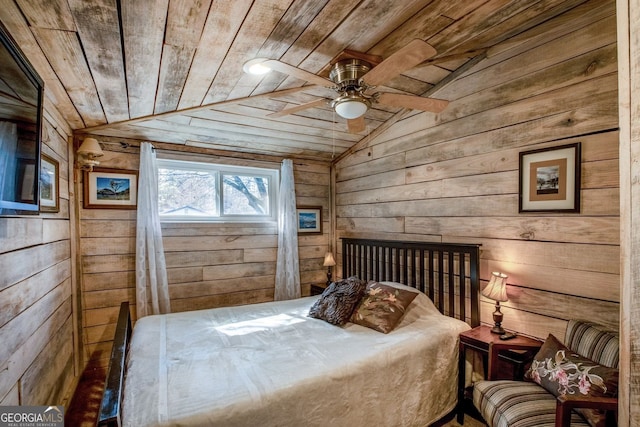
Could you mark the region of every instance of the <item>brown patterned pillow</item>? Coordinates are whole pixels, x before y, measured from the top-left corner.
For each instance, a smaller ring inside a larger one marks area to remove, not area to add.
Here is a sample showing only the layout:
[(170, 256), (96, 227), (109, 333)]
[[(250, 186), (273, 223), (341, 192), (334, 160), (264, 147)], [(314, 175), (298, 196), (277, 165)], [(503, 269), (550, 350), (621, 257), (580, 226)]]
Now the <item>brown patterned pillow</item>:
[(331, 283), (324, 291), (320, 297), (309, 310), (309, 317), (321, 319), (335, 325), (343, 325), (348, 321), (352, 314), (355, 307), (362, 297), (366, 288), (366, 283), (354, 276), (349, 278)]
[(365, 295), (356, 308), (351, 318), (351, 322), (365, 326), (384, 333), (388, 333), (394, 329), (404, 315), (408, 306), (418, 296), (417, 292), (401, 289), (376, 282), (370, 282), (367, 286), (367, 290)]
[[(537, 383), (555, 396), (562, 395), (578, 395), (599, 397), (603, 396), (612, 397), (617, 396), (618, 379), (619, 374), (617, 369), (603, 366), (574, 352), (565, 346), (551, 333), (535, 357), (529, 369), (525, 374), (525, 378)], [(581, 409), (577, 409), (593, 426), (605, 426), (605, 413), (594, 409)]]

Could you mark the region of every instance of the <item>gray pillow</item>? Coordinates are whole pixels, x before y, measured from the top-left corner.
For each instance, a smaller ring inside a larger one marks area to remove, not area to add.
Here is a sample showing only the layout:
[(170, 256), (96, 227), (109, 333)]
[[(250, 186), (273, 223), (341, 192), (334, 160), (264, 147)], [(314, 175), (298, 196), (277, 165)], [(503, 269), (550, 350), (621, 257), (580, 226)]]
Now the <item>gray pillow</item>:
[(354, 276), (347, 279), (337, 281), (330, 284), (324, 291), (320, 297), (309, 310), (309, 317), (317, 318), (328, 322), (335, 325), (344, 325), (350, 318), (356, 306), (364, 294), (366, 287), (366, 283)]

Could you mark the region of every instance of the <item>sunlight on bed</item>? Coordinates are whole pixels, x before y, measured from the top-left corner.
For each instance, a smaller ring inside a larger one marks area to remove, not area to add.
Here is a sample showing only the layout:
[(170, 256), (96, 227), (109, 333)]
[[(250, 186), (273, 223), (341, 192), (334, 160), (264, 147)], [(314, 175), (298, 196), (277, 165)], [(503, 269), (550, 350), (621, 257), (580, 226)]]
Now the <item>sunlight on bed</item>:
[(264, 331), (278, 327), (286, 326), (298, 323), (304, 322), (305, 318), (293, 317), (283, 313), (278, 315), (270, 316), (257, 319), (253, 319), (245, 321), (214, 327), (215, 330), (230, 336), (244, 335), (256, 332)]

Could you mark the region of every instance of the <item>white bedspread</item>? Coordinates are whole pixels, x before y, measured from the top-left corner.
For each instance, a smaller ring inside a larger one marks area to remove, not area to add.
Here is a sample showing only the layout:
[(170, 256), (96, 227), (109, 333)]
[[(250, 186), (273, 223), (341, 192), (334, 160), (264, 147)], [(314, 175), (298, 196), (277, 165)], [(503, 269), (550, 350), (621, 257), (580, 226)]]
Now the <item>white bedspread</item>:
[(342, 328), (305, 316), (317, 296), (288, 301), (145, 317), (138, 321), (133, 332), (124, 392), (123, 424), (130, 427), (161, 426), (260, 426), (322, 427), (393, 426), (426, 426), (452, 410), (456, 404), (458, 333), (469, 328), (466, 323), (441, 315), (425, 295), (421, 294), (413, 302), (399, 326), (387, 335), (350, 323)]

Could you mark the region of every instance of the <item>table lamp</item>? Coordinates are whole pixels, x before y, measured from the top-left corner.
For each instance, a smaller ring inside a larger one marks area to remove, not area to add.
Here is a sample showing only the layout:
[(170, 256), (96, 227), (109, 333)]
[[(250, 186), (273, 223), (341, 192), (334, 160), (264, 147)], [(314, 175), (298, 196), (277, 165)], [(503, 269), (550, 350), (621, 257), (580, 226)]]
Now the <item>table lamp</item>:
[(500, 334), (504, 334), (505, 332), (501, 325), (503, 319), (503, 315), (500, 310), (500, 302), (504, 302), (508, 301), (506, 286), (507, 275), (499, 272), (492, 272), (491, 278), (487, 286), (481, 291), (482, 295), (496, 302), (495, 307), (495, 311), (493, 314), (493, 319), (495, 323), (494, 327), (491, 330), (492, 333)]
[(327, 267), (327, 286), (331, 283), (332, 273), (332, 267), (336, 265), (336, 263), (332, 253), (328, 251), (325, 255), (324, 259), (323, 266)]

